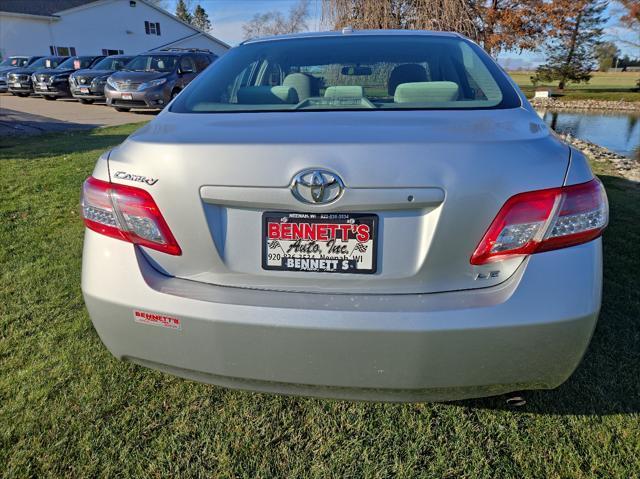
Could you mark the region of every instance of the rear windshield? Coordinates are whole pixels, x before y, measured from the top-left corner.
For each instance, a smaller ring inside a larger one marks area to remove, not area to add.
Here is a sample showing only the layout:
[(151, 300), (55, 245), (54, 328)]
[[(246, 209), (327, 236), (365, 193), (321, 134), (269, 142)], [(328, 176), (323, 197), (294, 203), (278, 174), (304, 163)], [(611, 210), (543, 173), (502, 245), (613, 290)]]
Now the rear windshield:
[(495, 63), (476, 45), (463, 39), (433, 35), (355, 35), (346, 37), (303, 38), (250, 43), (233, 49), (216, 62), (176, 99), (171, 108), (173, 112), (201, 112), (340, 110), (462, 109), (511, 108), (520, 106), (519, 97)]
[(141, 55), (136, 57), (127, 64), (126, 69), (134, 71), (159, 72), (171, 72), (174, 70), (178, 57), (171, 55)]
[(94, 65), (91, 69), (100, 70), (121, 70), (131, 59), (131, 57), (120, 57), (114, 58), (108, 57), (103, 59)]

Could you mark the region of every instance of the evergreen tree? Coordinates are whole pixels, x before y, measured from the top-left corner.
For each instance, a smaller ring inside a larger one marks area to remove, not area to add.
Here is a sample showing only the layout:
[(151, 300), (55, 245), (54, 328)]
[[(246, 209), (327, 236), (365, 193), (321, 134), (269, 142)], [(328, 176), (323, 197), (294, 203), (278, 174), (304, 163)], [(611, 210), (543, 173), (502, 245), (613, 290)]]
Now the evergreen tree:
[(533, 84), (543, 81), (558, 81), (558, 88), (563, 90), (568, 82), (588, 82), (591, 77), (591, 73), (595, 66), (595, 47), (599, 44), (602, 33), (602, 26), (605, 20), (602, 14), (607, 5), (607, 1), (597, 0), (554, 0), (551, 5), (553, 27), (549, 33), (553, 36), (546, 47), (547, 57), (547, 62), (537, 68), (536, 73), (532, 78)]
[(193, 18), (191, 24), (195, 27), (203, 31), (208, 32), (211, 28), (211, 23), (205, 9), (199, 4), (195, 7)]
[(176, 4), (176, 8), (175, 15), (180, 19), (187, 23), (192, 24), (193, 18), (184, 0), (178, 0)]

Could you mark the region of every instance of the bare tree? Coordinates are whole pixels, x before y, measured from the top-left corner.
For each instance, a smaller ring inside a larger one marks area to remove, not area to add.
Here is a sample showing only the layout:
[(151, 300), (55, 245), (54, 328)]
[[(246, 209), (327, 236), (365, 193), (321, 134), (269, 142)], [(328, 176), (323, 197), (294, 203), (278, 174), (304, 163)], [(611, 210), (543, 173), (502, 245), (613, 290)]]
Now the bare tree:
[(243, 25), (243, 34), (245, 39), (257, 38), (262, 36), (275, 35), (300, 32), (307, 29), (307, 21), (309, 14), (309, 0), (299, 0), (299, 2), (290, 9), (287, 18), (280, 12), (275, 10), (260, 14), (255, 14), (250, 21)]
[(418, 29), (452, 31), (458, 32), (478, 42), (491, 54), (495, 56), (501, 51), (514, 49), (525, 50), (535, 50), (544, 39), (545, 30), (548, 24), (545, 14), (546, 6), (552, 0), (360, 0), (323, 0), (323, 22), (338, 29), (347, 26), (362, 29)]
[(457, 31), (473, 39), (479, 39), (478, 26), (475, 13), (467, 0), (381, 0), (377, 1), (365, 0), (323, 0), (323, 22), (331, 24), (337, 29), (349, 26), (360, 29), (420, 29)]

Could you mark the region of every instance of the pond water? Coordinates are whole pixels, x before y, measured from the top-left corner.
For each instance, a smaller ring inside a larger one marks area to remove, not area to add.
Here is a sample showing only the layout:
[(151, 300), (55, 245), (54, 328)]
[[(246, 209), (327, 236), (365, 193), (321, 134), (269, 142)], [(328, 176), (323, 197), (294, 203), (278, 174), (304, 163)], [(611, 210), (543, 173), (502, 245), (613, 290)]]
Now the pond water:
[(551, 128), (560, 133), (569, 133), (574, 137), (592, 142), (624, 156), (636, 158), (640, 158), (640, 112), (601, 112), (579, 111), (538, 111), (539, 115)]

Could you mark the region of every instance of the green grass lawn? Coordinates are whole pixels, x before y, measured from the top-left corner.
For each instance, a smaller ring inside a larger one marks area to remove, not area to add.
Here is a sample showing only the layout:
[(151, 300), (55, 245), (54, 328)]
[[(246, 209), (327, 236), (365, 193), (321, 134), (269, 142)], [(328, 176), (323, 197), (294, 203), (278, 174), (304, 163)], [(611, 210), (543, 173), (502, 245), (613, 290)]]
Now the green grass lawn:
[(135, 129), (133, 125), (62, 135), (0, 141), (0, 475), (4, 477), (287, 477), (582, 478), (593, 477), (630, 479), (640, 472), (640, 216), (640, 188), (598, 166), (611, 202), (611, 224), (605, 235), (605, 282), (602, 314), (590, 348), (576, 373), (558, 390), (528, 393), (529, 404), (522, 410), (509, 410), (500, 398), (437, 404), (374, 404), (275, 396), (234, 391), (190, 382), (113, 359), (100, 342), (84, 308), (79, 285), (83, 228), (78, 211), (79, 187), (101, 152), (122, 140)]
[[(558, 92), (557, 87), (557, 82), (542, 83), (538, 85), (539, 89), (551, 88), (560, 100), (582, 100), (589, 99), (612, 100), (640, 101), (640, 93), (637, 89), (636, 83), (640, 77), (640, 72), (618, 72), (614, 73), (604, 72), (593, 72), (591, 80), (587, 83), (569, 83), (564, 92)], [(535, 72), (517, 71), (509, 72), (509, 74), (529, 98), (533, 96), (535, 90), (530, 78)]]

